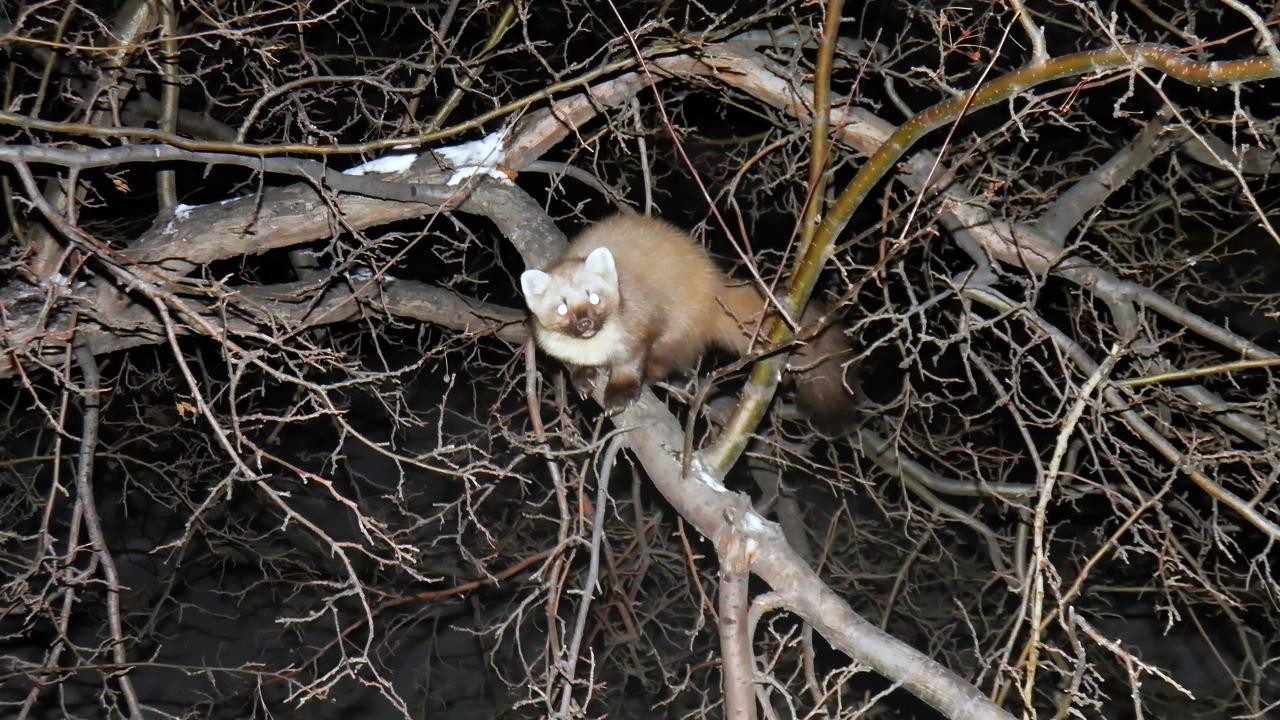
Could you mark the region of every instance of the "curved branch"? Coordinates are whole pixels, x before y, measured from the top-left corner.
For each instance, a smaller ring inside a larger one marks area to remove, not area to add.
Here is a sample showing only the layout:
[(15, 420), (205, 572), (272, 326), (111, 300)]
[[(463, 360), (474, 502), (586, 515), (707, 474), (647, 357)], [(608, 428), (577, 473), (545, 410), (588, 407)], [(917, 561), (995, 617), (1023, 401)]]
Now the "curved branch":
[[(106, 535), (98, 511), (93, 488), (93, 470), (98, 441), (100, 409), (101, 380), (97, 358), (81, 343), (76, 345), (75, 356), (84, 378), (82, 431), (75, 479), (76, 491), (83, 508), (83, 517), (94, 553), (102, 569), (106, 585), (107, 618), (112, 656), (116, 665), (127, 669), (128, 663), (120, 602), (121, 585), (115, 561), (107, 545)], [(131, 679), (127, 674), (122, 673), (117, 678), (132, 719), (142, 720), (141, 707)]]
[[(750, 512), (741, 521), (742, 532), (757, 548), (750, 556), (751, 571), (768, 583), (779, 599), (780, 606), (795, 612), (819, 631), (833, 646), (902, 686), (952, 720), (1012, 720), (1012, 716), (987, 699), (976, 687), (946, 667), (861, 617), (792, 549), (779, 527)], [(659, 492), (705, 537), (716, 538), (724, 535), (727, 519), (748, 501), (743, 496), (726, 490), (710, 467), (697, 461), (690, 476), (681, 476), (679, 458), (668, 449), (681, 447), (684, 432), (664, 404), (646, 389), (637, 403), (616, 417), (616, 423)]]
[[(795, 316), (803, 310), (816, 286), (818, 276), (832, 253), (833, 244), (872, 188), (891, 171), (895, 163), (923, 136), (971, 112), (1009, 99), (1026, 90), (1046, 82), (1093, 73), (1153, 68), (1188, 84), (1209, 86), (1280, 77), (1280, 62), (1260, 57), (1234, 61), (1198, 62), (1180, 55), (1177, 50), (1163, 45), (1138, 44), (1072, 54), (1016, 70), (957, 97), (940, 102), (899, 126), (868, 160), (841, 193), (805, 253), (796, 261), (787, 289), (788, 310)], [(721, 470), (732, 465), (740, 455), (776, 391), (788, 353), (783, 352), (756, 363), (740, 402), (717, 445), (708, 453), (708, 461)], [(773, 322), (766, 338), (775, 348), (787, 342), (793, 333), (784, 323)]]

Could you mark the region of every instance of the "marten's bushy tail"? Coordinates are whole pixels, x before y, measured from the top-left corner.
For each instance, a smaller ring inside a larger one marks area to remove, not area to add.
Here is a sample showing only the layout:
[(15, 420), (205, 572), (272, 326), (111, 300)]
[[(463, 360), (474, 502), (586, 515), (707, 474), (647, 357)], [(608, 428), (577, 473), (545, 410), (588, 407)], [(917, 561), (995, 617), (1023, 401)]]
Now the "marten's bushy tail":
[[(857, 418), (857, 407), (861, 400), (861, 390), (854, 370), (849, 364), (853, 355), (843, 324), (831, 322), (816, 336), (803, 345), (792, 355), (790, 365), (796, 369), (795, 378), (797, 405), (817, 430), (827, 435), (838, 435), (850, 430)], [(820, 321), (826, 310), (812, 302), (803, 319), (803, 326), (810, 327)]]
[[(800, 410), (819, 431), (829, 435), (838, 435), (850, 429), (856, 420), (857, 406), (861, 399), (860, 390), (854, 370), (846, 367), (853, 354), (842, 323), (827, 324), (823, 331), (800, 346), (791, 357), (790, 365), (795, 368), (796, 401)], [(741, 355), (747, 352), (751, 334), (756, 330), (765, 302), (752, 285), (733, 285), (724, 287), (720, 297), (721, 304), (730, 318), (718, 328), (716, 343)], [(820, 303), (811, 302), (802, 319), (802, 325), (811, 329), (821, 321), (827, 310)]]

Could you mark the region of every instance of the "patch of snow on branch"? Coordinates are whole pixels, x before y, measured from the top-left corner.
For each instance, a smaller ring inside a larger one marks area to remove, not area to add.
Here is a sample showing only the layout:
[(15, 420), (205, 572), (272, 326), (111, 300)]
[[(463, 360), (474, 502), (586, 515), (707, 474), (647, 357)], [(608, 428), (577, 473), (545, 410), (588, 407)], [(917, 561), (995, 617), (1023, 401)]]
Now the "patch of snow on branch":
[(447, 182), (449, 186), (456, 185), (473, 176), (483, 174), (511, 184), (510, 178), (498, 167), (506, 158), (502, 145), (507, 135), (507, 129), (503, 128), (480, 139), (454, 146), (437, 149), (435, 153), (456, 169)]
[(750, 532), (762, 532), (766, 530), (765, 521), (759, 515), (754, 512), (748, 512), (742, 519), (742, 524), (744, 528)]
[(695, 455), (690, 464), (690, 476), (695, 478), (700, 482), (718, 493), (727, 493), (729, 491), (704, 464), (699, 456)]
[(395, 173), (407, 170), (418, 157), (418, 153), (408, 153), (384, 156), (345, 170), (344, 174), (360, 176), (370, 173)]
[[(510, 184), (510, 178), (498, 167), (506, 158), (502, 145), (508, 134), (507, 128), (503, 128), (480, 139), (452, 146), (437, 149), (432, 151), (455, 170), (446, 183), (451, 186), (456, 185), (475, 175), (487, 175)], [(345, 170), (344, 174), (360, 176), (370, 173), (393, 173), (406, 171), (418, 157), (418, 153), (404, 153), (384, 156)], [(399, 145), (395, 149), (409, 146)]]
[(171, 215), (165, 225), (160, 231), (161, 234), (168, 235), (173, 234), (176, 230), (176, 221), (186, 221), (192, 210), (202, 207), (201, 205), (190, 205), (179, 203), (174, 207)]
[(511, 185), (510, 179), (506, 174), (494, 167), (478, 166), (468, 166), (456, 170), (447, 181), (447, 185), (452, 186), (457, 185), (469, 178), (475, 175), (486, 175), (493, 177)]

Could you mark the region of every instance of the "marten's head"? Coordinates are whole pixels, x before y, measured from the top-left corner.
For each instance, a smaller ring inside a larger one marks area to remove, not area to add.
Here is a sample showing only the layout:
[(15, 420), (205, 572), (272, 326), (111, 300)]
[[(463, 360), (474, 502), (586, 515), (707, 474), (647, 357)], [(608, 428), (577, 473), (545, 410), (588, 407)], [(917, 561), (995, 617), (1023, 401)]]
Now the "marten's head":
[(584, 259), (568, 258), (547, 270), (526, 270), (521, 277), (521, 285), (526, 302), (537, 323), (544, 329), (583, 339), (592, 338), (617, 309), (621, 299), (616, 265), (609, 249), (601, 247), (594, 250)]

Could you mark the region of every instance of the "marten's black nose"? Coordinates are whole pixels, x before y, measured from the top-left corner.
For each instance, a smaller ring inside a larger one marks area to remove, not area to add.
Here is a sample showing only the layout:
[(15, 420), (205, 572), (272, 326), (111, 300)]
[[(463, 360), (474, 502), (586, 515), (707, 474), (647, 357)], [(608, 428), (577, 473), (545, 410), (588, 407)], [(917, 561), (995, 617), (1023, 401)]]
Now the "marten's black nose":
[(580, 335), (588, 335), (593, 332), (594, 324), (590, 318), (584, 318), (577, 319), (576, 327)]

